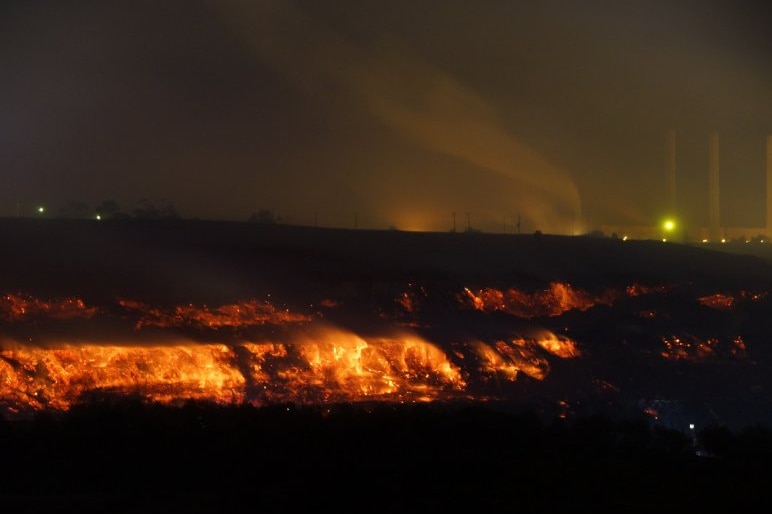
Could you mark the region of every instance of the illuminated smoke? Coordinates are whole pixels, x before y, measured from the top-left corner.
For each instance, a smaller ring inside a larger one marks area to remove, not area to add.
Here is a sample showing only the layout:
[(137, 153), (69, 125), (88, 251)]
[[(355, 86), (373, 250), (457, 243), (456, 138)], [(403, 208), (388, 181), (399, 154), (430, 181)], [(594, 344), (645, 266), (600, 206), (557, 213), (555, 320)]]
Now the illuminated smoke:
[[(313, 95), (316, 88), (333, 88), (346, 98), (358, 102), (367, 113), (427, 151), (448, 156), (471, 167), (477, 174), (458, 184), (449, 196), (464, 196), (467, 208), (475, 208), (479, 218), (499, 224), (504, 215), (521, 214), (523, 225), (554, 233), (575, 233), (579, 231), (580, 203), (578, 191), (570, 176), (506, 129), (491, 105), (463, 83), (403, 48), (363, 48), (352, 45), (340, 35), (308, 16), (289, 2), (263, 0), (246, 4), (238, 2), (218, 3), (224, 14), (248, 47), (309, 95)], [(402, 189), (414, 187), (417, 181), (410, 170), (396, 169), (384, 180), (362, 192), (377, 217), (397, 220), (400, 226), (437, 230), (449, 228), (452, 203), (438, 200), (444, 184), (436, 184), (426, 195), (407, 200), (405, 193), (384, 204), (384, 183), (402, 182)], [(477, 187), (481, 177), (493, 175), (503, 180), (504, 191), (482, 193)], [(422, 219), (416, 224), (410, 219)]]

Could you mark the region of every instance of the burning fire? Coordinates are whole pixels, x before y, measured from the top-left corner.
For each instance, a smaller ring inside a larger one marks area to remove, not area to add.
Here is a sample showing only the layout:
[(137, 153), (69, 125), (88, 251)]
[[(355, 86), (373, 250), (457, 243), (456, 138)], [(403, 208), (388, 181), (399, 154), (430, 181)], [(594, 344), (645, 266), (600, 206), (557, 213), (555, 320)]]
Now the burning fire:
[(723, 310), (731, 310), (735, 308), (740, 300), (759, 301), (766, 297), (766, 293), (758, 292), (741, 291), (736, 295), (721, 293), (717, 293), (697, 298), (697, 301), (702, 305), (716, 309)]
[(266, 401), (296, 401), (300, 403), (339, 402), (355, 402), (368, 400), (415, 401), (432, 401), (463, 390), (466, 386), (460, 371), (438, 347), (416, 336), (407, 334), (392, 338), (365, 339), (351, 332), (328, 327), (303, 336), (291, 344), (245, 344), (244, 348), (248, 351), (248, 374), (250, 379), (262, 392)]
[[(680, 336), (676, 335), (672, 335), (661, 338), (664, 348), (659, 354), (670, 360), (701, 360), (714, 356), (723, 349), (718, 338), (709, 338), (703, 341), (694, 336), (688, 335)], [(741, 336), (737, 336), (730, 341), (727, 351), (730, 355), (736, 356), (740, 356), (744, 355), (746, 346), (744, 341)]]
[(85, 345), (81, 346), (62, 345), (52, 348), (43, 348), (18, 346), (0, 351), (0, 400), (16, 409), (28, 408), (65, 410), (89, 393), (106, 392), (140, 396), (161, 403), (170, 403), (181, 398), (210, 400), (221, 403), (239, 401), (244, 398), (244, 379), (233, 366), (233, 351), (224, 345), (199, 345), (181, 342), (172, 346), (154, 347)]
[[(225, 404), (317, 403), (382, 401), (399, 403), (440, 401), (458, 398), (490, 399), (487, 392), (471, 391), (474, 385), (517, 381), (520, 374), (541, 382), (549, 376), (551, 360), (583, 357), (578, 344), (570, 339), (541, 329), (528, 335), (491, 336), (489, 341), (476, 338), (438, 345), (426, 339), (418, 329), (432, 327), (422, 315), (431, 295), (424, 287), (412, 286), (394, 300), (401, 313), (395, 317), (392, 332), (366, 336), (344, 328), (323, 324), (321, 314), (311, 315), (278, 307), (267, 301), (251, 300), (213, 307), (188, 304), (164, 309), (133, 300), (119, 300), (117, 306), (90, 307), (82, 299), (43, 300), (20, 294), (0, 296), (0, 326), (7, 325), (9, 335), (0, 336), (0, 407), (8, 414), (50, 409), (65, 411), (77, 403), (103, 395), (129, 395), (168, 405), (192, 399)], [(633, 285), (622, 291), (593, 294), (556, 281), (542, 291), (527, 293), (517, 289), (464, 289), (454, 306), (485, 312), (504, 312), (521, 318), (554, 317), (572, 309), (584, 311), (600, 304), (611, 305), (618, 297), (662, 293), (665, 289)], [(699, 339), (690, 335), (669, 335), (661, 338), (663, 348), (657, 353), (668, 360), (701, 360), (717, 355), (745, 356), (745, 343), (739, 335), (726, 344), (715, 338)], [(81, 334), (68, 334), (68, 343), (61, 343), (61, 324), (75, 323), (81, 330), (83, 321), (96, 319), (124, 331), (110, 339), (91, 336), (87, 344)], [(759, 300), (763, 294), (740, 293), (736, 295), (718, 294), (697, 298), (698, 302), (710, 308), (732, 309), (739, 299)], [(638, 310), (640, 318), (656, 320), (659, 309)], [(256, 326), (268, 326), (264, 333), (255, 336), (255, 330), (240, 330)], [(331, 308), (340, 305), (334, 300), (324, 300), (319, 304)], [(40, 339), (60, 339), (51, 345)]]
[(25, 295), (17, 294), (5, 294), (0, 299), (0, 315), (7, 323), (15, 323), (38, 317), (44, 317), (63, 320), (77, 318), (91, 318), (99, 311), (95, 308), (86, 306), (82, 299), (76, 298), (67, 298), (60, 300), (54, 300), (46, 301)]
[(206, 306), (185, 305), (166, 310), (155, 308), (140, 302), (131, 300), (120, 300), (119, 305), (125, 309), (141, 313), (141, 317), (137, 324), (137, 329), (146, 326), (155, 326), (165, 328), (187, 326), (215, 329), (226, 327), (240, 327), (267, 324), (279, 324), (303, 322), (312, 319), (309, 315), (293, 313), (286, 309), (280, 310), (267, 301), (261, 302), (254, 299), (240, 303), (224, 305), (211, 309)]
[(414, 334), (405, 332), (386, 337), (366, 338), (336, 327), (314, 326), (311, 330), (284, 342), (243, 342), (236, 344), (203, 344), (192, 341), (179, 341), (161, 346), (115, 345), (61, 345), (45, 348), (16, 344), (6, 345), (0, 352), (0, 402), (13, 412), (47, 409), (66, 410), (79, 401), (101, 394), (138, 396), (149, 401), (168, 404), (190, 399), (227, 403), (250, 403), (256, 405), (290, 402), (301, 404), (374, 401), (426, 402), (467, 396), (468, 372), (460, 368), (456, 361), (475, 356), (480, 364), (480, 374), (515, 381), (519, 372), (542, 381), (550, 371), (545, 352), (563, 358), (574, 358), (580, 354), (573, 342), (550, 333), (534, 338), (519, 338), (487, 344), (480, 342), (462, 345), (460, 351), (450, 355), (439, 347)]
[(462, 301), (470, 302), (474, 309), (484, 311), (500, 311), (527, 319), (546, 316), (555, 317), (573, 309), (585, 311), (599, 304), (610, 305), (613, 301), (615, 295), (609, 291), (602, 296), (596, 296), (584, 291), (573, 288), (570, 284), (559, 282), (552, 282), (547, 289), (531, 293), (527, 293), (515, 288), (510, 288), (503, 291), (495, 288), (483, 288), (476, 293), (465, 287)]

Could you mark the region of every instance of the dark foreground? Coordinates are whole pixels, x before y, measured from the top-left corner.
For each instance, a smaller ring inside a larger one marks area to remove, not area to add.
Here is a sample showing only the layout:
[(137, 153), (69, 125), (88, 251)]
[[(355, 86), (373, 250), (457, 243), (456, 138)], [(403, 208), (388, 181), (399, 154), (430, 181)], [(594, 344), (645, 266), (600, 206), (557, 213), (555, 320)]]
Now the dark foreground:
[(706, 427), (693, 435), (648, 424), (645, 420), (614, 420), (601, 416), (547, 422), (527, 411), (516, 413), (478, 405), (336, 406), (301, 408), (286, 404), (267, 407), (219, 407), (190, 403), (177, 407), (151, 406), (129, 399), (84, 404), (62, 415), (43, 414), (27, 422), (5, 422), (0, 427), (3, 461), (0, 471), (0, 504), (5, 512), (106, 512), (117, 513), (226, 512), (436, 512), (463, 508), (478, 512), (692, 512), (728, 507), (733, 512), (752, 512), (768, 498), (772, 434), (764, 428), (751, 428), (735, 433), (719, 427)]

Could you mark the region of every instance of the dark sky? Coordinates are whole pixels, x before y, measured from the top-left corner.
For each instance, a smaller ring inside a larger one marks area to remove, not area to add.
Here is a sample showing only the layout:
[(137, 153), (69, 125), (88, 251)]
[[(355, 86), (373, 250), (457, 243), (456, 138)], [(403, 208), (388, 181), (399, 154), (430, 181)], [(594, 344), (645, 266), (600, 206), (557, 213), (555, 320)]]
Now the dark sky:
[(246, 220), (252, 212), (269, 208), (285, 222), (325, 226), (449, 230), (455, 211), (458, 228), (511, 232), (519, 215), (522, 230), (566, 233), (619, 223), (653, 224), (667, 206), (666, 132), (676, 130), (679, 210), (693, 224), (707, 223), (708, 137), (717, 130), (721, 140), (721, 212), (723, 224), (760, 226), (764, 224), (765, 140), (772, 131), (772, 34), (768, 2), (724, 1), (574, 1), (346, 0), (264, 1), (198, 0), (64, 1), (4, 0), (0, 5), (0, 216), (27, 214), (40, 202), (53, 211), (75, 200), (94, 206), (109, 198), (131, 213), (143, 198), (156, 205), (173, 204), (183, 217)]

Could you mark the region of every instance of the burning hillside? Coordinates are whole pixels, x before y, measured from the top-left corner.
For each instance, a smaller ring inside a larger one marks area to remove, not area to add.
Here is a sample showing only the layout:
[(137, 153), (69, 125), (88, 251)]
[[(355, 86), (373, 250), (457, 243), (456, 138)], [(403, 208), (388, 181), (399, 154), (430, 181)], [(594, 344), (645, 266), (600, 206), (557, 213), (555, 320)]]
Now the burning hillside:
[[(0, 404), (7, 418), (43, 411), (62, 412), (99, 397), (132, 396), (153, 403), (178, 406), (191, 399), (226, 405), (405, 403), (465, 402), (511, 406), (532, 405), (550, 416), (569, 416), (596, 411), (643, 416), (678, 427), (688, 420), (734, 424), (767, 421), (770, 389), (764, 313), (769, 309), (767, 264), (735, 256), (670, 245), (571, 238), (485, 236), (480, 234), (416, 234), (316, 230), (236, 224), (50, 224), (7, 224), (9, 247), (0, 301)], [(40, 241), (69, 243), (69, 254), (40, 259)]]
[[(772, 426), (772, 379), (768, 319), (772, 273), (763, 260), (671, 244), (569, 237), (345, 231), (201, 222), (103, 224), (17, 220), (0, 223), (6, 245), (0, 256), (0, 431), (7, 465), (0, 474), (0, 503), (15, 511), (46, 512), (57, 506), (80, 512), (218, 512), (247, 509), (299, 509), (438, 510), (465, 502), (487, 511), (509, 510), (513, 504), (533, 512), (563, 511), (581, 504), (597, 512), (659, 509), (661, 497), (680, 509), (748, 504), (766, 480), (764, 455), (712, 427)], [(725, 475), (715, 473), (718, 459), (701, 459), (705, 448), (729, 464)], [(732, 499), (722, 497), (723, 477), (733, 477)], [(561, 476), (559, 488), (543, 476)]]

